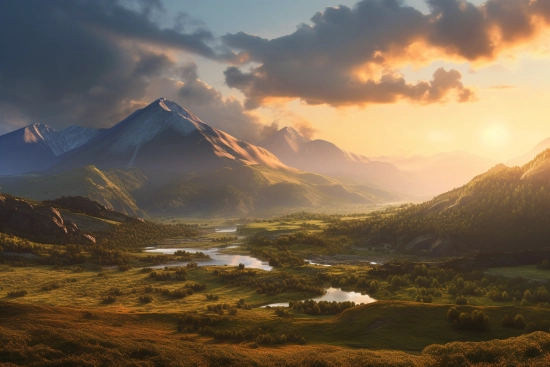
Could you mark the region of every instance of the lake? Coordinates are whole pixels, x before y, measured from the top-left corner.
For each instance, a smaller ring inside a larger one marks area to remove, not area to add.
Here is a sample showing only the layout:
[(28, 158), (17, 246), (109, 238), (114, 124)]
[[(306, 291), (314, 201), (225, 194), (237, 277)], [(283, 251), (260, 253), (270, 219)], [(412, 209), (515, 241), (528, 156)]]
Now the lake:
[[(320, 296), (316, 296), (306, 299), (312, 299), (318, 302), (320, 301), (339, 302), (349, 301), (354, 302), (357, 304), (363, 303), (365, 304), (374, 302), (377, 300), (367, 295), (362, 295), (361, 293), (350, 291), (344, 291), (339, 288), (330, 287), (326, 290), (326, 294)], [(264, 306), (261, 308), (269, 307), (289, 307), (289, 302), (284, 302), (282, 303), (275, 303)]]
[[(182, 250), (193, 253), (196, 252), (202, 252), (210, 256), (210, 259), (200, 260), (193, 261), (200, 266), (207, 266), (211, 265), (220, 266), (226, 265), (231, 266), (237, 266), (241, 263), (245, 265), (245, 268), (252, 268), (266, 270), (272, 270), (272, 267), (267, 263), (251, 256), (245, 255), (225, 254), (220, 252), (224, 248), (212, 248), (208, 249), (200, 248), (187, 248), (146, 248), (144, 252), (151, 253), (156, 253), (172, 255), (178, 250)], [(154, 266), (151, 268), (163, 268), (166, 266), (186, 266), (191, 261), (176, 261), (168, 263)], [(226, 248), (233, 248), (238, 246), (227, 246)]]

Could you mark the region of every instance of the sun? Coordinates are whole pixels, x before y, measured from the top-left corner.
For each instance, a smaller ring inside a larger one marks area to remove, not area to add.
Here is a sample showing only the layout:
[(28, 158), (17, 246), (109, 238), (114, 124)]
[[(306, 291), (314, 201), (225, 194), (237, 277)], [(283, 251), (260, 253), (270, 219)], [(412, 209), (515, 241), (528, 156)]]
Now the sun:
[(491, 125), (482, 130), (481, 135), (482, 140), (484, 144), (495, 147), (499, 147), (505, 145), (509, 141), (510, 137), (510, 133), (507, 127), (503, 125)]

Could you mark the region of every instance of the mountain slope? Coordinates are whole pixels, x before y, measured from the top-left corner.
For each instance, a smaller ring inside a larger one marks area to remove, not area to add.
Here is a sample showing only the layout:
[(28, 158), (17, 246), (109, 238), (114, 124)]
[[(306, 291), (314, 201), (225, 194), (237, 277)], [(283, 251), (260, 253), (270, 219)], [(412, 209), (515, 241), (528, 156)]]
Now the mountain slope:
[(237, 139), (232, 136), (205, 124), (197, 117), (173, 102), (160, 98), (141, 110), (136, 111), (118, 124), (103, 132), (88, 143), (63, 155), (54, 168), (57, 172), (92, 164), (101, 169), (120, 169), (133, 167), (150, 171), (159, 171), (177, 176), (192, 172), (206, 172), (229, 166), (233, 167), (252, 164), (260, 164), (272, 167), (285, 167), (277, 158), (264, 149)]
[(80, 243), (91, 244), (96, 242), (94, 238), (81, 232), (75, 223), (64, 219), (57, 209), (43, 203), (32, 202), (19, 198), (0, 194), (0, 233), (16, 234), (21, 237), (41, 242), (66, 243)]
[(441, 195), (425, 203), (402, 208), (391, 216), (379, 216), (364, 223), (360, 235), (366, 245), (375, 246), (387, 244), (393, 247), (415, 253), (423, 252), (436, 255), (454, 255), (480, 251), (499, 251), (533, 247), (545, 247), (550, 234), (550, 215), (548, 209), (550, 202), (550, 150), (546, 150), (529, 163), (521, 167), (509, 167), (498, 165), (486, 173), (478, 176), (464, 186)]
[(533, 159), (540, 153), (549, 148), (550, 148), (550, 138), (547, 138), (542, 141), (538, 143), (535, 147), (528, 152), (524, 154), (514, 158), (506, 162), (506, 165), (511, 166), (519, 166), (523, 165), (527, 163)]
[(157, 178), (151, 179), (141, 170), (135, 168), (123, 170), (100, 170), (93, 165), (60, 173), (42, 176), (34, 175), (0, 178), (0, 192), (27, 197), (37, 200), (52, 200), (62, 196), (84, 196), (100, 203), (108, 208), (129, 214), (140, 214), (142, 210), (151, 213), (200, 216), (234, 216), (268, 211), (295, 208), (309, 208), (329, 206), (335, 209), (341, 205), (368, 205), (403, 200), (399, 195), (362, 185), (343, 185), (339, 181), (319, 175), (290, 169), (278, 169), (262, 165), (245, 165), (236, 167), (226, 167), (216, 171), (188, 174), (176, 179), (164, 181)]
[(133, 170), (119, 174), (117, 171), (103, 172), (93, 166), (89, 166), (51, 175), (32, 175), (12, 178), (12, 177), (0, 178), (0, 192), (12, 195), (31, 198), (35, 200), (52, 200), (64, 196), (83, 196), (98, 202), (109, 209), (132, 215), (138, 214), (140, 210), (130, 192), (144, 185), (147, 179), (141, 172)]
[(199, 174), (191, 174), (174, 181), (159, 189), (144, 191), (138, 194), (138, 204), (149, 211), (169, 213), (184, 213), (198, 215), (226, 215), (247, 214), (287, 208), (307, 208), (329, 206), (336, 208), (343, 204), (373, 204), (401, 200), (398, 195), (361, 186), (344, 185), (336, 180), (315, 174), (290, 170), (279, 170), (261, 165), (251, 165), (232, 168), (228, 167), (217, 171)]
[(36, 123), (25, 127), (7, 134), (0, 136), (0, 175), (18, 175), (30, 172), (44, 170), (51, 166), (54, 162), (56, 157), (68, 151), (84, 144), (99, 134), (99, 130), (75, 126), (70, 127), (58, 132), (46, 125)]
[(284, 127), (258, 144), (273, 153), (286, 165), (303, 170), (331, 176), (365, 184), (377, 185), (387, 190), (393, 190), (408, 193), (416, 193), (415, 186), (408, 176), (389, 163), (373, 161), (363, 156), (344, 151), (331, 142), (323, 140), (308, 140), (291, 127)]

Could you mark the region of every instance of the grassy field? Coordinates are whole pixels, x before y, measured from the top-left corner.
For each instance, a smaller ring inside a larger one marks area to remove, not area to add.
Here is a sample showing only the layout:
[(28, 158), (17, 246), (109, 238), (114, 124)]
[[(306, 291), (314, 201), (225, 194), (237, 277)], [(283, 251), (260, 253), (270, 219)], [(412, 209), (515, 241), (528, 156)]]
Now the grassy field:
[[(543, 366), (549, 363), (550, 335), (540, 332), (501, 341), (497, 340), (481, 343), (454, 343), (443, 345), (426, 345), (440, 337), (445, 338), (453, 334), (452, 340), (483, 340), (490, 337), (509, 337), (498, 329), (488, 334), (468, 335), (448, 330), (448, 326), (423, 326), (419, 316), (429, 314), (432, 320), (445, 314), (445, 310), (438, 306), (424, 307), (420, 312), (414, 305), (392, 304), (390, 310), (398, 322), (408, 321), (405, 325), (371, 319), (389, 316), (379, 304), (375, 310), (372, 305), (348, 311), (333, 319), (315, 320), (300, 320), (296, 322), (298, 329), (308, 329), (310, 337), (317, 334), (317, 338), (304, 345), (276, 345), (257, 347), (251, 342), (220, 342), (195, 334), (183, 334), (175, 331), (176, 314), (139, 313), (133, 314), (120, 307), (86, 310), (73, 307), (60, 307), (19, 304), (15, 302), (0, 302), (0, 361), (9, 365), (68, 365), (91, 366), (101, 365), (142, 366), (355, 366), (436, 366), (485, 365), (490, 364)], [(418, 328), (419, 341), (407, 342), (411, 336), (411, 329)], [(331, 343), (328, 334), (346, 338), (347, 342)], [(397, 347), (415, 352), (409, 353), (389, 350)], [(287, 329), (283, 321), (277, 324)], [(343, 345), (362, 348), (350, 348)]]
[(525, 279), (538, 280), (550, 280), (550, 271), (548, 270), (537, 269), (535, 265), (524, 265), (526, 266), (506, 267), (492, 268), (487, 270), (486, 273), (491, 274), (504, 276), (509, 277), (520, 277)]

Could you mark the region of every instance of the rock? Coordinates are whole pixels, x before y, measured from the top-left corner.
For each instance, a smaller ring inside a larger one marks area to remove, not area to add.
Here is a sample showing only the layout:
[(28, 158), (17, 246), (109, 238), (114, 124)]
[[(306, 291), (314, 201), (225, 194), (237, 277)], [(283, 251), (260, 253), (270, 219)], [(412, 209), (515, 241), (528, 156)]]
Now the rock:
[(31, 238), (37, 240), (41, 240), (66, 243), (70, 242), (79, 243), (95, 243), (95, 239), (91, 236), (84, 235), (78, 228), (76, 224), (70, 221), (64, 221), (58, 209), (39, 203), (31, 203), (22, 199), (17, 198), (0, 194), (0, 230), (13, 233), (25, 238)]

